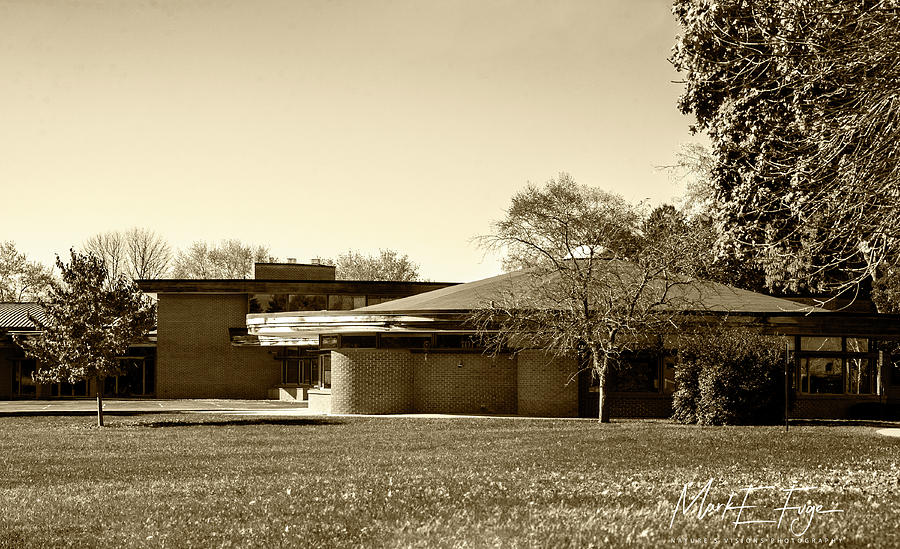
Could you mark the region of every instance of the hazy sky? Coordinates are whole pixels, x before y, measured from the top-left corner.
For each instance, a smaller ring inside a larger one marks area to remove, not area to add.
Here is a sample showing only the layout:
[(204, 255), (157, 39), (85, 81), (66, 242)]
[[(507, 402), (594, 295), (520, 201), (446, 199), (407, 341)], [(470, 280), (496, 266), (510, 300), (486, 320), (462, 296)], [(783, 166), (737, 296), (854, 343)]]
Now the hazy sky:
[(139, 226), (156, 230), (177, 247), (194, 241), (233, 238), (267, 245), (280, 258), (332, 256), (352, 248), (371, 253), (384, 246), (409, 254), (431, 280), (467, 281), (499, 273), (498, 261), (470, 244), (470, 237), (487, 232), (517, 190), (567, 170), (577, 181), (620, 193), (631, 199), (667, 200), (680, 192), (656, 166), (671, 163), (680, 144), (694, 140), (675, 104), (681, 88), (667, 58), (677, 30), (666, 0), (513, 1), (412, 1), (0, 0), (0, 174), (5, 205), (0, 221), (0, 240), (12, 240), (32, 258), (48, 262), (97, 232)]

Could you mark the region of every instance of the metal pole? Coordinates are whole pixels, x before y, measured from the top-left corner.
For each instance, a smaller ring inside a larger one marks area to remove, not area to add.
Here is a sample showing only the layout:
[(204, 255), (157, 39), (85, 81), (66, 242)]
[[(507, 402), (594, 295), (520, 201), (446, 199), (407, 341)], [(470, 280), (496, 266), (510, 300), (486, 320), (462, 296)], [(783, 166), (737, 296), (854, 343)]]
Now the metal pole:
[(789, 345), (787, 341), (785, 341), (785, 364), (784, 401), (784, 410), (785, 432), (786, 434), (788, 432), (789, 414), (789, 402), (790, 380), (790, 362)]

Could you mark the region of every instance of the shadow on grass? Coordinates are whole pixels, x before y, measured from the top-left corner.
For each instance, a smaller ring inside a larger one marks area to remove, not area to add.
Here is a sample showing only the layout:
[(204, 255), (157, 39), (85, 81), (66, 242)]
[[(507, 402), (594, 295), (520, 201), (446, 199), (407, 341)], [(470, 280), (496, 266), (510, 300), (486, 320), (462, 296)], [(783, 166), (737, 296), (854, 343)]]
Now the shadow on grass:
[(900, 427), (900, 421), (896, 420), (853, 419), (790, 419), (790, 426), (856, 426), (867, 427), (890, 428), (896, 428)]
[(231, 419), (188, 419), (182, 418), (169, 421), (159, 421), (144, 423), (138, 423), (133, 426), (138, 427), (163, 428), (205, 426), (248, 426), (265, 425), (298, 426), (340, 425), (347, 422), (338, 419), (317, 417), (278, 418), (266, 417), (256, 417), (252, 418), (243, 417)]

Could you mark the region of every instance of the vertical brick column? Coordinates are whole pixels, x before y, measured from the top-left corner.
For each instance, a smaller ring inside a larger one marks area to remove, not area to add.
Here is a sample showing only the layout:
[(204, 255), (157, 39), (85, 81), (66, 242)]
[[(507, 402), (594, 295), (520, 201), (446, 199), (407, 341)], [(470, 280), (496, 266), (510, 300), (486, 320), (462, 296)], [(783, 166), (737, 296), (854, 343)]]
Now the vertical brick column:
[(331, 353), (332, 397), (332, 413), (341, 414), (376, 414), (409, 413), (414, 411), (413, 396), (414, 356), (407, 350), (366, 350), (342, 349)]
[(577, 379), (573, 377), (577, 370), (577, 362), (575, 358), (559, 358), (539, 350), (523, 350), (518, 355), (518, 414), (525, 416), (578, 417), (578, 386)]

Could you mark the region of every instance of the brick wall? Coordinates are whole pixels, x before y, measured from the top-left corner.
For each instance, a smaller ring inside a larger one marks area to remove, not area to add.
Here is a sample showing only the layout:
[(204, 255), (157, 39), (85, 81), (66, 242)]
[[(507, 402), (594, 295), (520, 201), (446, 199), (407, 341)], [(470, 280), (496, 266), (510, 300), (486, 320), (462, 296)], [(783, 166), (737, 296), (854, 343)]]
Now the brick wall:
[(645, 395), (630, 395), (623, 393), (612, 393), (609, 398), (610, 414), (611, 418), (667, 418), (672, 416), (672, 397), (668, 395), (649, 394)]
[(528, 350), (518, 353), (518, 414), (526, 416), (571, 417), (578, 417), (578, 380), (571, 377), (577, 372), (577, 361), (573, 358), (557, 358), (542, 351), (534, 350)]
[(495, 358), (471, 353), (449, 354), (425, 353), (412, 353), (407, 350), (364, 350), (343, 349), (332, 352), (332, 412), (337, 413), (481, 413), (516, 414), (516, 360), (505, 356)]
[(335, 280), (335, 266), (300, 264), (278, 263), (256, 263), (254, 266), (254, 278), (262, 280), (291, 280), (295, 281), (308, 280)]
[(790, 413), (792, 418), (817, 419), (826, 419), (862, 417), (877, 417), (880, 413), (880, 400), (878, 396), (857, 396), (841, 395), (827, 396), (823, 395), (807, 396), (800, 395), (796, 399)]
[(228, 328), (246, 326), (247, 294), (159, 294), (157, 369), (157, 398), (232, 398), (265, 399), (269, 388), (280, 383), (281, 365), (264, 348), (232, 347)]
[(413, 412), (413, 378), (414, 362), (410, 351), (365, 350), (342, 349), (331, 353), (332, 405), (332, 413), (384, 414)]
[(426, 354), (419, 353), (412, 355), (416, 360), (414, 383), (416, 413), (466, 413), (517, 414), (517, 361), (514, 356), (504, 355), (493, 357), (475, 353), (460, 353), (456, 354), (432, 353)]

